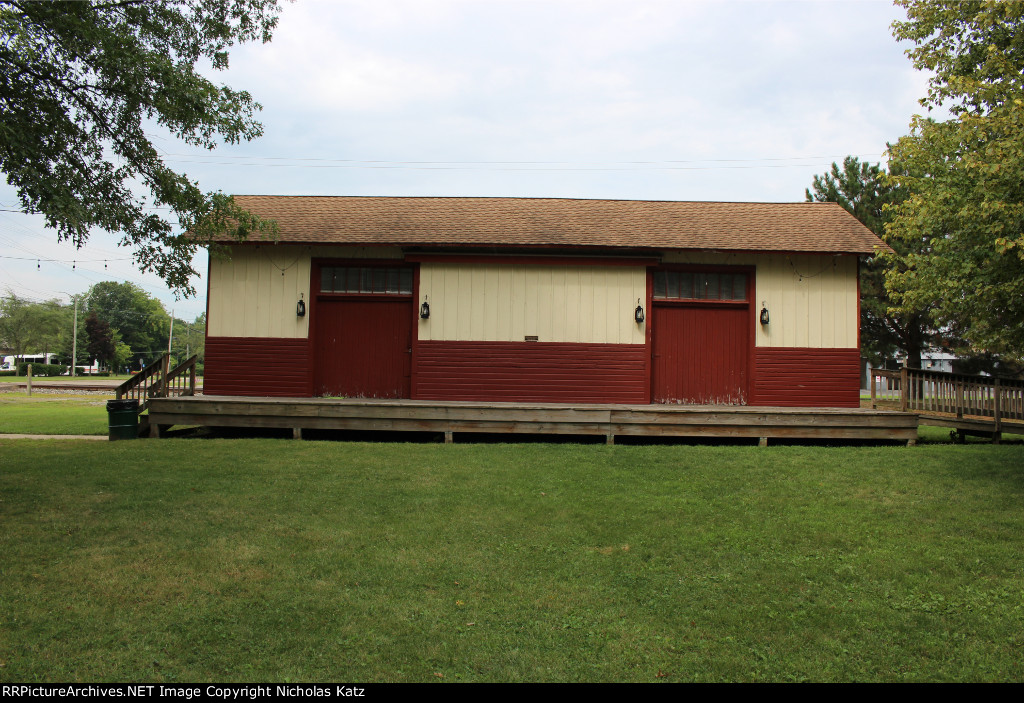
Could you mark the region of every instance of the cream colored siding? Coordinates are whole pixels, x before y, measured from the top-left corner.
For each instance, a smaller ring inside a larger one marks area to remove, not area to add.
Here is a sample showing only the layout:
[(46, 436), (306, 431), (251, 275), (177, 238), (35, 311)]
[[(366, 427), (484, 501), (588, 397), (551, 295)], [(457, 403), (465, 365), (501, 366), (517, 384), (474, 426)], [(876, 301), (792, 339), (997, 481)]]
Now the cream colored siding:
[(431, 313), (429, 320), (420, 320), (418, 335), (421, 340), (466, 341), (523, 341), (526, 336), (536, 335), (541, 342), (644, 344), (645, 326), (634, 323), (633, 314), (637, 299), (646, 298), (646, 270), (641, 267), (620, 267), (423, 263), (420, 270), (420, 301), (429, 300)]
[[(419, 321), (418, 336), (424, 340), (471, 341), (521, 341), (533, 334), (542, 342), (644, 344), (645, 324), (637, 325), (632, 318), (637, 299), (646, 300), (646, 271), (643, 267), (603, 266), (422, 263), (418, 305), (425, 299), (430, 302), (431, 319)], [(856, 348), (858, 340), (857, 260), (855, 256), (729, 254), (666, 252), (664, 263), (756, 266), (754, 312), (759, 312), (764, 301), (772, 319), (769, 326), (755, 325), (757, 347)], [(402, 259), (398, 247), (327, 247), (282, 245), (236, 246), (230, 259), (211, 258), (209, 274), (209, 336), (304, 338), (309, 334), (309, 315), (299, 318), (294, 311), (300, 296), (309, 304), (311, 259)]]
[(664, 263), (681, 263), (715, 265), (756, 266), (754, 301), (755, 312), (759, 313), (763, 303), (767, 306), (770, 316), (770, 325), (756, 325), (756, 345), (760, 347), (852, 348), (858, 347), (858, 293), (856, 256), (709, 254), (708, 253), (669, 253), (663, 258)]
[(229, 259), (211, 257), (209, 271), (209, 307), (208, 336), (296, 338), (308, 337), (309, 315), (297, 317), (296, 306), (301, 294), (309, 310), (311, 259), (319, 258), (402, 258), (401, 250), (397, 248), (287, 246), (287, 245), (234, 246)]

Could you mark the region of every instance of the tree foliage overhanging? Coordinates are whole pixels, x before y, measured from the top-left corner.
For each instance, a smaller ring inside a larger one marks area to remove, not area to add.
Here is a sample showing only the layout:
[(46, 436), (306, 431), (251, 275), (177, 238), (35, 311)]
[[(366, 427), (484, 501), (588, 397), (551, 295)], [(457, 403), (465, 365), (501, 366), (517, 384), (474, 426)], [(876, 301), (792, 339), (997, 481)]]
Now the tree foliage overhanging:
[[(906, 270), (906, 256), (919, 251), (918, 243), (892, 239), (885, 234), (885, 227), (891, 216), (891, 207), (902, 202), (907, 195), (904, 189), (894, 184), (880, 165), (861, 162), (856, 157), (847, 156), (841, 165), (833, 163), (829, 173), (814, 176), (812, 188), (805, 191), (807, 202), (835, 202), (855, 216), (867, 227), (888, 242), (893, 249), (893, 253), (870, 257), (860, 266), (861, 306), (861, 353), (876, 365), (900, 352), (904, 355), (908, 366), (921, 369), (922, 353), (941, 345), (929, 317), (930, 303), (924, 307), (895, 309), (885, 287), (886, 272)], [(892, 172), (901, 173), (898, 165), (890, 164)]]
[(901, 305), (912, 310), (933, 302), (936, 322), (967, 342), (972, 350), (993, 353), (1018, 363), (1024, 360), (1024, 2), (898, 0), (907, 9), (907, 21), (894, 23), (895, 37), (915, 43), (908, 53), (917, 68), (933, 72), (928, 95), (920, 102), (929, 109), (947, 107), (954, 117), (944, 121), (915, 116), (911, 133), (890, 148), (891, 156), (907, 170), (893, 179), (910, 191), (909, 197), (895, 208), (888, 230), (893, 240), (922, 243), (921, 250), (907, 257), (908, 268), (889, 273), (888, 285)]
[(212, 83), (200, 74), (201, 65), (224, 70), (228, 65), (228, 49), (238, 43), (270, 40), (280, 10), (276, 0), (119, 0), (83, 2), (47, 2), (0, 0), (0, 169), (17, 191), (23, 210), (42, 214), (61, 239), (83, 246), (94, 227), (119, 234), (141, 270), (158, 273), (174, 291), (193, 294), (191, 260), (198, 246), (223, 233), (242, 238), (254, 230), (274, 232), (274, 225), (243, 210), (221, 192), (203, 192), (195, 182), (168, 167), (146, 132), (157, 124), (190, 145), (212, 149), (221, 141), (233, 143), (258, 137), (263, 129), (253, 116), (260, 107), (248, 93)]

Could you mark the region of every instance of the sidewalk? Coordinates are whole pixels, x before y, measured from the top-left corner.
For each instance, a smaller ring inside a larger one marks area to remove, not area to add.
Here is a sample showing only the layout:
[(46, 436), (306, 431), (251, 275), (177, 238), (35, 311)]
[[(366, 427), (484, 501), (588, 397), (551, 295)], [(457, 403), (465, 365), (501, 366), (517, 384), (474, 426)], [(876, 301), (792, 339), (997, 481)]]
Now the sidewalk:
[(53, 440), (81, 440), (108, 441), (108, 437), (104, 435), (44, 435), (22, 434), (0, 434), (0, 440), (9, 439), (30, 439)]

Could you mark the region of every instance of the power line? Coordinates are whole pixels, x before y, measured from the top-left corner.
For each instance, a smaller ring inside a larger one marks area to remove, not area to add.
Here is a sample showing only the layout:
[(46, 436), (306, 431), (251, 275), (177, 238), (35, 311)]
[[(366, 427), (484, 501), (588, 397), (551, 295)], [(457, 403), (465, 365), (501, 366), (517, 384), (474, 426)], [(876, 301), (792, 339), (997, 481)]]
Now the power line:
[[(185, 160), (190, 163), (210, 163), (224, 165), (236, 165), (222, 160), (232, 160), (241, 165), (273, 165), (245, 163), (257, 161), (277, 161), (296, 162), (283, 165), (301, 166), (308, 162), (314, 165), (321, 164), (355, 168), (363, 167), (368, 168), (417, 168), (426, 167), (477, 168), (483, 166), (518, 166), (569, 167), (573, 170), (603, 169), (626, 170), (620, 167), (652, 167), (657, 169), (678, 168), (680, 164), (748, 164), (748, 166), (704, 166), (691, 168), (753, 168), (768, 167), (760, 162), (807, 161), (819, 162), (824, 159), (838, 159), (846, 156), (821, 156), (769, 157), (749, 159), (683, 159), (615, 161), (566, 161), (478, 160), (465, 161), (457, 160), (434, 161), (420, 160), (381, 160), (335, 159), (320, 157), (286, 157), (210, 154), (167, 154), (170, 159), (178, 161)], [(860, 157), (881, 157), (881, 153), (860, 153)]]
[(0, 255), (0, 258), (6, 259), (32, 261), (56, 263), (72, 264), (83, 263), (96, 263), (101, 262), (105, 263), (116, 261), (131, 261), (131, 257), (94, 259), (56, 259), (41, 257), (19, 257)]
[(766, 163), (754, 165), (731, 165), (685, 166), (667, 165), (674, 162), (651, 162), (647, 165), (629, 165), (635, 162), (622, 162), (616, 165), (593, 165), (565, 166), (554, 162), (547, 164), (542, 162), (535, 165), (506, 165), (514, 162), (471, 163), (467, 162), (441, 162), (420, 164), (401, 162), (366, 162), (356, 163), (340, 160), (333, 163), (271, 163), (235, 162), (182, 159), (177, 159), (176, 163), (189, 163), (256, 168), (297, 168), (391, 170), (513, 172), (631, 172), (654, 171), (692, 171), (738, 169), (738, 170), (818, 167), (821, 161), (798, 163)]

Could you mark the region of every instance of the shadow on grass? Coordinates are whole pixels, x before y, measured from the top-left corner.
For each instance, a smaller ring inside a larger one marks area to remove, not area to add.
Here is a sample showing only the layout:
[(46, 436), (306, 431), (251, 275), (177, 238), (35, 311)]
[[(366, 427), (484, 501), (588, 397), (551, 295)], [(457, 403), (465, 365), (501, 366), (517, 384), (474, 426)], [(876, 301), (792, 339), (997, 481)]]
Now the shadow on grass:
[[(444, 443), (444, 434), (440, 432), (418, 432), (303, 429), (302, 439), (308, 441), (433, 444)], [(558, 444), (602, 445), (606, 443), (606, 435), (542, 434), (520, 433), (475, 433), (455, 432), (453, 438), (454, 442), (460, 444)], [(614, 444), (628, 446), (686, 446), (757, 447), (757, 437), (663, 437), (616, 435)], [(289, 428), (204, 427), (165, 432), (163, 436), (196, 439), (293, 439), (293, 431)], [(843, 439), (773, 439), (769, 440), (768, 446), (831, 447), (882, 447), (903, 445), (903, 441)]]

